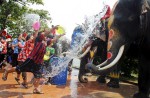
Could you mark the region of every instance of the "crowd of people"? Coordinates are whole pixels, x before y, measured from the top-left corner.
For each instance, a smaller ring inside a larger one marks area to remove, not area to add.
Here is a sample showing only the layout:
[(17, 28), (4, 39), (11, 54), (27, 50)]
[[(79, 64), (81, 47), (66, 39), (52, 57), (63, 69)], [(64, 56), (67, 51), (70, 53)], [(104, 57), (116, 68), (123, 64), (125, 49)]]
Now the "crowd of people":
[[(41, 32), (37, 31), (39, 30), (33, 30), (35, 31), (31, 34), (28, 34), (25, 32), (17, 35), (17, 38), (13, 39), (12, 41), (8, 41), (6, 37), (1, 33), (0, 40), (0, 68), (4, 70), (3, 77), (2, 75), (2, 80), (6, 81), (7, 79), (8, 74), (12, 72), (16, 72), (17, 74), (15, 78), (15, 79), (19, 85), (20, 84), (26, 88), (28, 88), (27, 75), (26, 71), (27, 72), (29, 72), (33, 73), (33, 79), (30, 80), (34, 80), (33, 82), (34, 88), (33, 93), (40, 94), (42, 93), (40, 89), (40, 81), (43, 77), (42, 71), (41, 70), (44, 63), (45, 62), (49, 61), (50, 57), (50, 56), (55, 55), (55, 49), (53, 46), (59, 38), (66, 34), (55, 35), (55, 30), (58, 29), (57, 26), (52, 26), (52, 27), (50, 30), (46, 29)], [(23, 82), (21, 84), (20, 81), (20, 75), (22, 75)]]

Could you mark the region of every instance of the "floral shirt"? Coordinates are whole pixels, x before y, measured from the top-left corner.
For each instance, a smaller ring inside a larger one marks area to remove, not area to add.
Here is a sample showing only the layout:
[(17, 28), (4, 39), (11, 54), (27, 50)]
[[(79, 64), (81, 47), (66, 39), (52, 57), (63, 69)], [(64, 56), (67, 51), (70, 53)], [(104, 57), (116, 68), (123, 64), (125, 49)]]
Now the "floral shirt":
[(27, 42), (26, 40), (24, 47), (20, 53), (19, 53), (18, 57), (18, 61), (20, 61), (24, 62), (26, 60), (33, 49), (34, 47), (34, 42), (30, 40), (28, 40)]
[(5, 41), (3, 41), (1, 42), (3, 47), (2, 50), (1, 54), (6, 54), (7, 52), (7, 42)]

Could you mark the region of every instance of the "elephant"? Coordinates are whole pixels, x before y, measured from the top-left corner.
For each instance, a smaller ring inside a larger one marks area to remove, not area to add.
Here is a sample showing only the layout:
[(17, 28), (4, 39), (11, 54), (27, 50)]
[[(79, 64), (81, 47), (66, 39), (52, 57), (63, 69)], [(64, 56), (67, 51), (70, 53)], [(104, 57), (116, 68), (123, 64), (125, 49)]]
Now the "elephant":
[[(95, 33), (98, 33), (101, 37), (99, 38), (97, 34), (93, 34), (89, 37), (89, 41), (87, 43), (89, 47), (90, 45), (90, 51), (94, 49), (96, 46), (97, 48), (97, 50), (93, 58), (94, 58), (93, 61), (94, 64), (98, 64), (104, 62), (107, 58), (107, 48), (108, 32), (107, 23), (109, 22), (105, 21), (105, 23), (101, 25), (99, 25), (99, 22), (97, 25), (95, 29), (97, 29), (94, 31), (98, 31)], [(85, 76), (90, 72), (86, 67), (85, 65), (88, 63), (88, 59), (90, 58), (90, 52), (87, 52), (87, 54), (81, 58), (80, 58), (81, 60), (79, 72), (78, 78), (81, 83), (86, 83), (88, 82), (88, 78), (84, 77)], [(110, 72), (109, 76), (110, 80), (107, 84), (108, 87), (117, 88), (121, 87), (119, 86), (119, 82), (120, 70), (117, 66), (114, 71)], [(99, 76), (99, 73), (98, 75), (97, 73), (98, 77), (96, 81), (103, 84), (104, 83), (106, 83), (106, 79), (107, 73), (106, 75), (104, 74)], [(86, 44), (84, 48), (87, 47)], [(80, 29), (82, 29), (81, 27)], [(94, 73), (93, 71), (92, 73)]]
[(133, 98), (150, 98), (150, 56), (149, 58), (150, 52), (149, 53), (150, 47), (150, 27), (149, 29), (150, 23), (150, 10), (149, 3), (150, 5), (150, 0), (119, 0), (115, 6), (114, 10), (108, 22), (108, 27), (109, 33), (107, 51), (107, 60), (102, 63), (97, 65), (89, 63), (87, 64), (86, 65), (88, 69), (97, 74), (106, 74), (113, 70), (115, 67), (115, 66), (127, 52), (130, 46), (131, 48), (133, 44), (137, 45), (137, 47), (134, 52), (135, 52), (138, 57), (138, 67), (139, 71), (138, 78), (138, 88), (139, 88), (138, 92), (133, 95)]

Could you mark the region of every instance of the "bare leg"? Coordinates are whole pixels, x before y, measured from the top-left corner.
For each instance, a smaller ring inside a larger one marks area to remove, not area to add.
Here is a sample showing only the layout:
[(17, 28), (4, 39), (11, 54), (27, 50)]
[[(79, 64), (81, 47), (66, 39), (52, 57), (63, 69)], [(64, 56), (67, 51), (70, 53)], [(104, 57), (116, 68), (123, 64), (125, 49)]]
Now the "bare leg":
[(2, 80), (6, 81), (7, 79), (8, 74), (14, 72), (16, 72), (16, 67), (11, 67), (13, 68), (5, 69), (5, 70), (3, 74)]
[(40, 78), (34, 78), (34, 84), (33, 82), (34, 88), (33, 93), (38, 94), (43, 94), (40, 89), (39, 86)]
[(23, 80), (22, 86), (25, 86), (23, 87), (28, 88), (27, 81), (27, 73), (26, 72), (22, 72), (22, 76)]

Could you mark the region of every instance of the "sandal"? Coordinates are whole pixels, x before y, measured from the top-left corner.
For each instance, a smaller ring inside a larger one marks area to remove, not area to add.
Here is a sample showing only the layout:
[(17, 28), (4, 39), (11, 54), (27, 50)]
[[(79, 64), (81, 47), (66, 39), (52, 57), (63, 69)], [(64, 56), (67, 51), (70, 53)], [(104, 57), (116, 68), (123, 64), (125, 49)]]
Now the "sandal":
[(20, 85), (20, 79), (19, 79), (15, 77), (16, 82)]
[(2, 77), (2, 80), (5, 81), (7, 80), (8, 72), (5, 70)]
[(25, 88), (28, 88), (28, 85), (25, 83), (20, 84)]
[(34, 89), (33, 92), (33, 94), (45, 94), (43, 92), (39, 91), (36, 89)]

